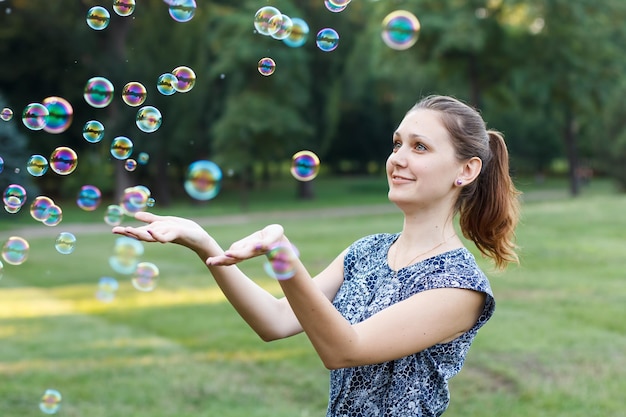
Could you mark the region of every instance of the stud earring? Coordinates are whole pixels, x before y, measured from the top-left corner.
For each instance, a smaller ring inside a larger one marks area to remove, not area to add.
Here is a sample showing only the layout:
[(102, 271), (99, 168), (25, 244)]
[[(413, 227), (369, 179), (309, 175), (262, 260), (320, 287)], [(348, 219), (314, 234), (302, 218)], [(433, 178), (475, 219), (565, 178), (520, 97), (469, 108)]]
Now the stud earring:
[(462, 180), (456, 180), (456, 185), (460, 185), (459, 186), (463, 184)]

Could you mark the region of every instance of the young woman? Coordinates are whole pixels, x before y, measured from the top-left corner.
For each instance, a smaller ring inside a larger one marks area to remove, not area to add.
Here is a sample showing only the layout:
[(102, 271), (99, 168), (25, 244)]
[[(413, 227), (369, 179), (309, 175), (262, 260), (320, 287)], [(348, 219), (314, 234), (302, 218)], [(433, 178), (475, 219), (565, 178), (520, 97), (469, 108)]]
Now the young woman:
[[(498, 269), (517, 261), (513, 234), (518, 218), (518, 194), (508, 173), (508, 155), (502, 134), (488, 129), (477, 111), (450, 96), (428, 96), (410, 109), (392, 136), (392, 150), (386, 164), (389, 187), (388, 198), (404, 212), (404, 224), (400, 233), (371, 235), (354, 242), (313, 279), (294, 254), (281, 225), (272, 224), (235, 243), (225, 252), (199, 224), (186, 219), (140, 212), (135, 217), (147, 224), (140, 227), (114, 227), (113, 232), (148, 242), (173, 242), (190, 248), (205, 262), (222, 291), (246, 322), (266, 341), (288, 337), (304, 331), (327, 368), (331, 370), (328, 417), (411, 416), (440, 416), (449, 404), (448, 379), (458, 373), (477, 331), (493, 314), (495, 303), (489, 282), (454, 230), (454, 217), (459, 214), (460, 228), (464, 236), (473, 241), (482, 254), (493, 259)], [(286, 250), (281, 268), (288, 264), (289, 278), (279, 280), (285, 297), (277, 299), (250, 280), (234, 264), (276, 249)]]

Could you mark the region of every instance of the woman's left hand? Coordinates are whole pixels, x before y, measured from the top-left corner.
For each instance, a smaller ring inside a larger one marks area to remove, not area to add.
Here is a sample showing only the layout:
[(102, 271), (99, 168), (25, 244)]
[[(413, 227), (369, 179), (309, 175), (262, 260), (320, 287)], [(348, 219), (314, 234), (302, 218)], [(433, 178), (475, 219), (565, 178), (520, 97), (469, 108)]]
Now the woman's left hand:
[(278, 224), (272, 224), (265, 227), (261, 230), (257, 231), (242, 239), (233, 243), (223, 254), (214, 257), (210, 257), (206, 260), (206, 264), (210, 266), (214, 265), (223, 266), (235, 264), (243, 261), (267, 253), (274, 245), (286, 240), (283, 227)]

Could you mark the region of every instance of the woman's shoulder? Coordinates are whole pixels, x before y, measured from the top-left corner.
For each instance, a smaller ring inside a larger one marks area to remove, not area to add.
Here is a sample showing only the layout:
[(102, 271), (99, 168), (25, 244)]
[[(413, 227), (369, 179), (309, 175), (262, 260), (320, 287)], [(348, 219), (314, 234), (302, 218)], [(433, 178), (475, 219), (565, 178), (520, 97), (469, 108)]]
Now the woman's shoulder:
[(434, 287), (455, 287), (473, 289), (492, 295), (489, 279), (478, 264), (475, 257), (470, 250), (464, 247), (443, 253), (430, 259), (431, 274), (429, 278), (430, 284)]
[(385, 246), (390, 246), (397, 238), (399, 234), (397, 233), (376, 233), (378, 234), (373, 234), (362, 237), (352, 243), (349, 248), (349, 251), (362, 251), (364, 250), (369, 251), (376, 247)]

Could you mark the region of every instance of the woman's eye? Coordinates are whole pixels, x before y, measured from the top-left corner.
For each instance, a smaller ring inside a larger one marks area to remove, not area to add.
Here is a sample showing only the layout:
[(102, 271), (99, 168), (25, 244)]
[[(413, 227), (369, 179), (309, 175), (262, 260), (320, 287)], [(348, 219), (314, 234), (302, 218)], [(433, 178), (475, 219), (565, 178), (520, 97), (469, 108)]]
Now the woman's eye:
[(398, 150), (401, 146), (401, 143), (399, 142), (394, 142), (392, 146), (392, 150), (394, 151)]
[(415, 145), (415, 149), (419, 151), (426, 151), (427, 149), (427, 148), (424, 144), (420, 143), (418, 143)]

